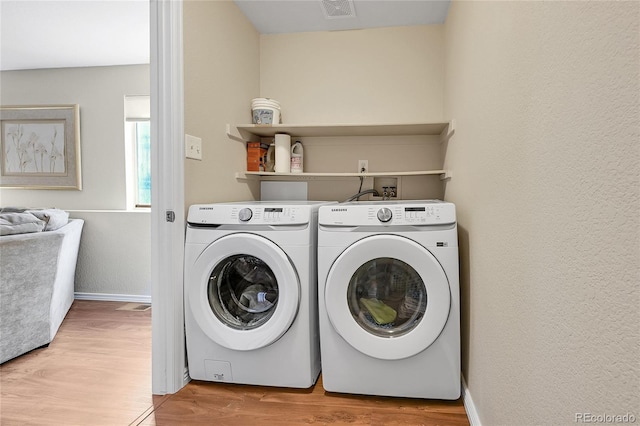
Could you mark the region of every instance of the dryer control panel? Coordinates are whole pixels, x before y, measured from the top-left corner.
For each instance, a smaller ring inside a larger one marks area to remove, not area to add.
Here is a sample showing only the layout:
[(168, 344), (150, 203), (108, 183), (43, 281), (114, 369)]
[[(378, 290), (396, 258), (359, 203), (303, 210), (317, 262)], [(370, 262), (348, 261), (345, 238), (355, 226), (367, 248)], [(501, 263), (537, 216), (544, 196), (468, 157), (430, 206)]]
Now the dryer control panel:
[(347, 203), (321, 207), (318, 220), (320, 225), (335, 226), (388, 226), (411, 225), (431, 225), (452, 224), (456, 222), (455, 204), (434, 200), (426, 201), (361, 202), (353, 203)]

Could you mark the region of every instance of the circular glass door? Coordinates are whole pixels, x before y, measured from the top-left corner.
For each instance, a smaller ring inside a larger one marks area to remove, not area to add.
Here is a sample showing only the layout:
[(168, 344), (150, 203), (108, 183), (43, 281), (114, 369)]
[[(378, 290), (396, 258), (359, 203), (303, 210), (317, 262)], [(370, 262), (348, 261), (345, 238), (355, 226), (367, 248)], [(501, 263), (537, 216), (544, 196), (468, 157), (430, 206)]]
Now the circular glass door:
[(349, 309), (356, 323), (366, 331), (379, 337), (399, 337), (411, 331), (419, 324), (423, 317), (427, 306), (427, 298), (426, 287), (420, 275), (408, 264), (400, 260), (389, 257), (371, 259), (361, 265), (352, 276), (347, 288), (347, 296)]
[(409, 239), (394, 235), (376, 235), (362, 239), (350, 246), (336, 259), (328, 274), (325, 291), (325, 304), (329, 318), (334, 328), (343, 339), (356, 349), (369, 356), (387, 360), (407, 358), (420, 352), (432, 344), (439, 335), (447, 321), (450, 307), (450, 293), (448, 280), (439, 262), (426, 248)]
[(274, 273), (265, 262), (254, 256), (242, 254), (230, 256), (218, 263), (210, 275), (208, 287), (208, 300), (213, 312), (219, 321), (235, 329), (248, 330), (260, 327), (274, 314), (278, 300), (278, 284)]
[(194, 282), (187, 283), (189, 304), (195, 319), (205, 334), (218, 344), (234, 350), (252, 350), (266, 346), (277, 340), (288, 330), (296, 316), (299, 304), (300, 294), (299, 280), (295, 269), (285, 252), (275, 244), (266, 238), (254, 234), (238, 233), (225, 236), (215, 241), (204, 250), (194, 264)]

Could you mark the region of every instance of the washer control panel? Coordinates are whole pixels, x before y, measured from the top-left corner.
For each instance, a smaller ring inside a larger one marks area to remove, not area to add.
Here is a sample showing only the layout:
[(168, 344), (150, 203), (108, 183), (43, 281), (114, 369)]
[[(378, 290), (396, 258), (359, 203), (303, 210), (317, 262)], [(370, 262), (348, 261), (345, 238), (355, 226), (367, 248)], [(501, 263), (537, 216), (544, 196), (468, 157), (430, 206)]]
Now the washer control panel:
[(413, 225), (435, 225), (456, 223), (455, 204), (434, 200), (421, 201), (366, 202), (346, 203), (320, 207), (318, 224), (332, 226), (370, 226)]
[(258, 204), (252, 205), (232, 204), (206, 205), (194, 205), (190, 207), (188, 217), (188, 222), (197, 225), (231, 225), (235, 224), (268, 225), (274, 225), (281, 224), (286, 225), (305, 224), (310, 222), (311, 218), (311, 207), (304, 205), (284, 205), (268, 204), (262, 205)]
[(298, 219), (304, 215), (299, 208), (289, 206), (287, 207), (267, 207), (256, 206), (252, 207), (232, 208), (230, 212), (230, 216), (232, 220), (236, 219), (241, 222), (256, 224), (261, 224), (296, 223)]

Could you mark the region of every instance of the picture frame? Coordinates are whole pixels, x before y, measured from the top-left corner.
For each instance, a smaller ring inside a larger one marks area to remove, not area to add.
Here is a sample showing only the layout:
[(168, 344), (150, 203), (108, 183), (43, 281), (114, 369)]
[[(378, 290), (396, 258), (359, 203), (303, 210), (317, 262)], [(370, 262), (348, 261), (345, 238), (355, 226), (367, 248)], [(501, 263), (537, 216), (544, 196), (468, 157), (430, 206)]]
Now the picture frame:
[(0, 187), (19, 189), (57, 189), (82, 190), (81, 171), (79, 105), (67, 105), (21, 106), (0, 106)]

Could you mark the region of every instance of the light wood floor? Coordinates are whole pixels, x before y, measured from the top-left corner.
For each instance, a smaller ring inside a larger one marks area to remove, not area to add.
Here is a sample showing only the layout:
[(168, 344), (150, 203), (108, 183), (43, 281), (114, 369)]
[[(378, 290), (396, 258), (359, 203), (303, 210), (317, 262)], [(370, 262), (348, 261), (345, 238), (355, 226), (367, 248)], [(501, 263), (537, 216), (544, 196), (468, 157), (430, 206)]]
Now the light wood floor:
[(451, 402), (414, 399), (359, 396), (323, 392), (321, 380), (312, 388), (303, 390), (214, 383), (193, 381), (175, 395), (155, 396), (151, 395), (151, 311), (142, 312), (115, 310), (124, 303), (115, 302), (75, 301), (53, 342), (46, 348), (38, 349), (0, 366), (0, 422), (3, 426), (18, 425), (118, 426), (134, 425), (157, 426), (188, 425), (292, 425), (314, 424), (383, 425), (469, 425), (461, 400)]

